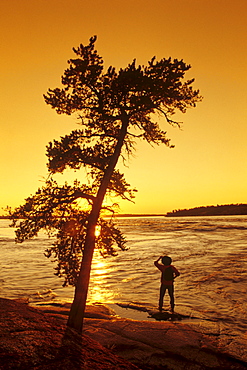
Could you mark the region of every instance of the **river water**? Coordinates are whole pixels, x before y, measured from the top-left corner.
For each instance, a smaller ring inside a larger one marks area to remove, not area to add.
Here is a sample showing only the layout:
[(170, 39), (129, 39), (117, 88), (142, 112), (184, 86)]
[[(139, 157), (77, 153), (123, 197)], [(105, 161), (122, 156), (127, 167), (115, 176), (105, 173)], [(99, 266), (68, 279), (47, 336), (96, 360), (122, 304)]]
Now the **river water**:
[[(193, 317), (217, 324), (221, 333), (225, 333), (226, 341), (238, 342), (243, 349), (247, 342), (247, 306), (246, 299), (247, 277), (247, 216), (216, 216), (214, 217), (188, 217), (178, 218), (156, 217), (142, 217), (118, 218), (117, 222), (127, 239), (129, 249), (124, 252), (120, 251), (117, 257), (109, 257), (104, 259), (95, 253), (92, 270), (88, 301), (106, 303), (127, 303), (138, 307), (147, 306), (157, 308), (159, 291), (160, 272), (155, 268), (153, 262), (161, 255), (165, 254), (172, 257), (174, 266), (180, 271), (181, 275), (175, 281), (175, 312), (188, 313)], [(44, 251), (53, 241), (41, 233), (38, 238), (19, 244), (14, 243), (14, 230), (10, 228), (8, 220), (0, 220), (0, 245), (1, 249), (0, 270), (0, 296), (4, 298), (19, 298), (28, 297), (31, 303), (51, 301), (56, 302), (72, 302), (74, 289), (70, 287), (62, 288), (62, 280), (54, 275), (54, 264), (43, 255)], [(168, 297), (165, 297), (165, 307), (169, 307)]]

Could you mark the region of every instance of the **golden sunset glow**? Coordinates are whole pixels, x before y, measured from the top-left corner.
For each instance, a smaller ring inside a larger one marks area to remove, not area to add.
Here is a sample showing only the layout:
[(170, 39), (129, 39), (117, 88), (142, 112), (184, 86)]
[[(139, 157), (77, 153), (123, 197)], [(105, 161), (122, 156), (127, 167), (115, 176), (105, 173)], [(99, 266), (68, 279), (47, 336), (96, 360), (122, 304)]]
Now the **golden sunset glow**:
[[(150, 1), (136, 0), (115, 1), (45, 0), (2, 0), (0, 15), (1, 45), (1, 108), (0, 112), (1, 132), (0, 161), (1, 171), (0, 194), (0, 207), (18, 206), (43, 183), (47, 175), (45, 149), (48, 142), (66, 134), (77, 127), (75, 117), (58, 115), (44, 102), (43, 95), (48, 89), (60, 87), (60, 77), (67, 66), (67, 60), (74, 57), (72, 47), (88, 43), (90, 36), (97, 35), (96, 47), (105, 62), (105, 67), (112, 65), (117, 68), (124, 67), (135, 58), (139, 64), (146, 64), (154, 55), (159, 59), (165, 57), (181, 59), (192, 66), (186, 78), (195, 78), (194, 88), (199, 89), (204, 100), (184, 115), (180, 114), (173, 119), (184, 122), (180, 130), (164, 123), (163, 127), (175, 148), (171, 150), (164, 146), (153, 148), (143, 142), (138, 143), (137, 150), (128, 167), (120, 166), (120, 170), (125, 172), (127, 182), (138, 189), (135, 203), (121, 201), (120, 213), (165, 213), (174, 209), (233, 203), (247, 203), (247, 170), (246, 78), (247, 51), (246, 44), (247, 24), (246, 20), (247, 0), (179, 0), (175, 1), (159, 0)], [(63, 181), (73, 179), (76, 173), (60, 175)], [(84, 177), (78, 171), (78, 181)]]

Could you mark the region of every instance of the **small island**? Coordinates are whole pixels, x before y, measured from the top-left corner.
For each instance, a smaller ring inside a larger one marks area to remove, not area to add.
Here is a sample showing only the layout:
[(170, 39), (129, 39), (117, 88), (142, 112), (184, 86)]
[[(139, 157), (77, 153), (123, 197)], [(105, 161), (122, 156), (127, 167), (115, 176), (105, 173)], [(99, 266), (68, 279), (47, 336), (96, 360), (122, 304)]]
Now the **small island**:
[(173, 210), (172, 212), (168, 212), (165, 217), (174, 217), (195, 216), (217, 216), (238, 215), (247, 215), (247, 204), (228, 204), (226, 205), (208, 206), (194, 207), (196, 208), (177, 210)]

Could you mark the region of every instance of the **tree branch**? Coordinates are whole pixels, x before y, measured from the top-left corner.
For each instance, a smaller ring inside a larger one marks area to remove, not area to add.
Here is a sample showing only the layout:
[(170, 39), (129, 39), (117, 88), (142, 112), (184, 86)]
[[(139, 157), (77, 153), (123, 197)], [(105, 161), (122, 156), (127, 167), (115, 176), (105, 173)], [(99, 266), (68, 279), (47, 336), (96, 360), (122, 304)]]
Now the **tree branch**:
[(180, 129), (181, 127), (182, 122), (180, 122), (174, 121), (169, 118), (167, 113), (162, 109), (157, 107), (157, 109), (156, 107), (157, 111), (161, 112), (165, 117), (167, 122), (172, 125), (178, 126)]

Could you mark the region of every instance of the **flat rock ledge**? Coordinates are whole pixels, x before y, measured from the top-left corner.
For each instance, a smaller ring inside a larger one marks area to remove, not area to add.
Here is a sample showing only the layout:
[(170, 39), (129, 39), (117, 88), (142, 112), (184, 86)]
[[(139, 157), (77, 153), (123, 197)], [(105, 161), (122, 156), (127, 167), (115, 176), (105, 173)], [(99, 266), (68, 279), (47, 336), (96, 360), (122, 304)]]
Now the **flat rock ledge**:
[(0, 369), (26, 369), (51, 369), (71, 370), (75, 369), (92, 370), (116, 370), (121, 369), (132, 370), (136, 369), (151, 370), (172, 369), (170, 370), (247, 369), (247, 363), (224, 352), (214, 336), (201, 332), (195, 327), (179, 322), (163, 322), (139, 321), (119, 318), (108, 308), (102, 305), (93, 305), (87, 307), (83, 336), (67, 328), (66, 324), (69, 306), (65, 305), (59, 307), (43, 306), (37, 309), (16, 301), (0, 298)]
[(30, 369), (37, 370), (72, 370), (77, 369), (94, 370), (107, 370), (111, 369), (122, 370), (137, 370), (138, 368), (130, 363), (114, 354), (86, 335), (80, 335), (76, 332), (66, 328), (65, 320), (60, 319), (44, 313), (40, 310), (28, 306), (28, 305), (11, 300), (0, 298), (0, 370), (26, 370)]

